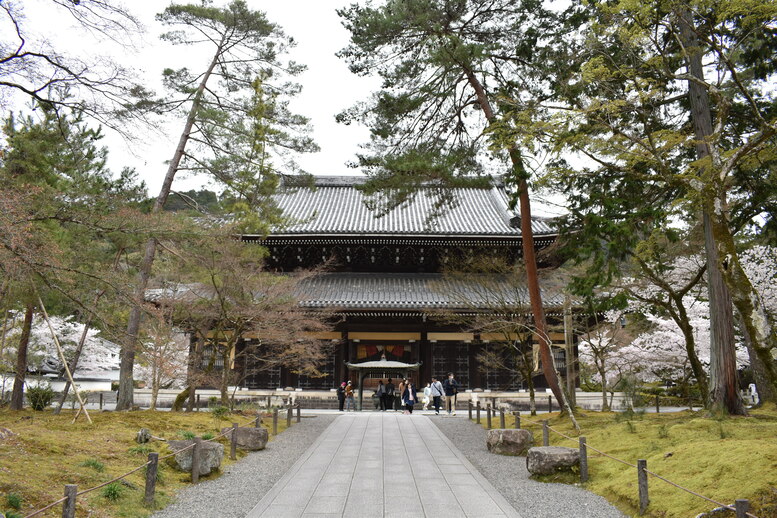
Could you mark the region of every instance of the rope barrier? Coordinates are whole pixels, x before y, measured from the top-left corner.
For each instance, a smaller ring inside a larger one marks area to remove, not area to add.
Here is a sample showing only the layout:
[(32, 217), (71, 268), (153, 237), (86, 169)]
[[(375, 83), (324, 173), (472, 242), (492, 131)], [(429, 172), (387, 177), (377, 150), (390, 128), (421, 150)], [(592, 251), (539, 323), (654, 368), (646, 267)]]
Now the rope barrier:
[(64, 497), (50, 504), (45, 507), (38, 510), (30, 514), (25, 516), (25, 518), (31, 518), (40, 514), (59, 504), (63, 502), (68, 498)]
[[(644, 472), (669, 484), (681, 490), (710, 502), (718, 506), (732, 511), (736, 511), (735, 507), (730, 505), (724, 504), (700, 494), (690, 489), (686, 488), (663, 477), (645, 468)], [(603, 456), (633, 468), (638, 468), (638, 466), (599, 450), (589, 444), (586, 444), (587, 449), (593, 450)], [(562, 437), (571, 441), (576, 442), (575, 438), (571, 437), (548, 425), (547, 428)], [(534, 421), (530, 419), (522, 418), (522, 422), (526, 422), (538, 426), (543, 426), (543, 422)], [(759, 518), (756, 516), (746, 511), (745, 515), (751, 518)]]
[[(101, 488), (124, 478), (148, 466), (151, 462), (150, 461), (132, 470), (109, 481), (76, 493), (77, 497), (91, 492)], [(32, 518), (40, 514), (65, 501), (69, 497), (63, 497), (56, 501), (51, 503), (45, 507), (37, 510), (25, 516), (24, 518)], [(161, 457), (159, 457), (158, 461), (166, 459), (193, 448), (196, 444), (192, 444), (188, 446)], [(205, 440), (205, 442), (214, 441), (229, 434), (234, 430), (231, 426), (228, 430), (212, 438)], [(256, 416), (243, 422), (244, 424), (255, 422), (259, 415)]]

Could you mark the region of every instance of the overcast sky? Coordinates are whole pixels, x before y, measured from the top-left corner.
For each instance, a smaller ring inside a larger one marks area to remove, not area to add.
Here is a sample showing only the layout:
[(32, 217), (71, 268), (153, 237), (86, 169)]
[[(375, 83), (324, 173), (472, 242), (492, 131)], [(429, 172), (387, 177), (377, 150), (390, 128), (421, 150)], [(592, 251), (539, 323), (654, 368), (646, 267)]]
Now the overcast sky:
[[(379, 85), (378, 79), (358, 77), (350, 73), (344, 62), (334, 55), (348, 43), (349, 33), (342, 26), (335, 10), (349, 5), (356, 0), (247, 0), (251, 8), (265, 11), (269, 20), (279, 25), (298, 42), (288, 57), (307, 66), (308, 70), (296, 79), (303, 85), (302, 93), (291, 102), (292, 110), (311, 119), (315, 140), (321, 148), (320, 152), (300, 156), (297, 161), (305, 171), (318, 175), (359, 174), (357, 170), (347, 168), (346, 163), (353, 160), (360, 144), (368, 140), (368, 130), (356, 125), (345, 126), (334, 122), (335, 115), (355, 102), (367, 98)], [(136, 69), (151, 89), (161, 91), (161, 72), (165, 67), (176, 68), (187, 66), (194, 70), (203, 70), (211, 56), (207, 53), (199, 54), (184, 47), (175, 47), (159, 40), (159, 35), (166, 29), (153, 19), (169, 2), (161, 0), (141, 0), (125, 3), (145, 26), (146, 34), (135, 39), (135, 53), (104, 40), (97, 43), (79, 30), (74, 30), (72, 19), (61, 16), (61, 12), (52, 8), (49, 0), (24, 0), (25, 24), (36, 36), (48, 38), (54, 46), (72, 54), (79, 52), (106, 55)], [(183, 124), (183, 120), (171, 118), (158, 133), (147, 129), (136, 141), (128, 142), (109, 132), (103, 142), (110, 148), (110, 168), (116, 172), (127, 166), (135, 168), (148, 186), (150, 195), (156, 195), (166, 171), (165, 163), (172, 155)], [(183, 191), (207, 185), (202, 177), (190, 178), (179, 172), (173, 190)], [(535, 214), (553, 215), (559, 212), (557, 207), (543, 207), (535, 202)]]
[[(303, 85), (303, 92), (292, 101), (292, 110), (311, 119), (315, 139), (322, 151), (300, 156), (297, 160), (304, 170), (314, 174), (359, 174), (346, 166), (346, 162), (353, 160), (359, 144), (368, 138), (367, 128), (337, 124), (334, 116), (357, 100), (366, 99), (378, 84), (377, 80), (360, 78), (350, 73), (345, 64), (334, 54), (348, 43), (349, 33), (341, 25), (335, 9), (351, 4), (349, 0), (248, 0), (249, 7), (266, 12), (269, 20), (280, 25), (298, 44), (287, 57), (308, 66), (308, 70), (296, 79)], [(25, 26), (37, 36), (47, 38), (56, 46), (70, 53), (84, 52), (106, 54), (137, 70), (151, 88), (161, 91), (161, 72), (165, 67), (176, 68), (188, 66), (193, 70), (203, 70), (211, 56), (172, 46), (160, 40), (158, 36), (166, 29), (155, 21), (154, 16), (167, 5), (168, 1), (146, 0), (125, 3), (131, 12), (141, 20), (147, 33), (135, 39), (136, 53), (114, 45), (107, 41), (96, 41), (73, 29), (71, 18), (64, 17), (45, 0), (24, 0)], [(171, 158), (183, 124), (183, 120), (171, 120), (159, 135), (151, 132), (130, 143), (108, 132), (104, 142), (110, 148), (110, 167), (117, 172), (125, 166), (134, 167), (146, 182), (152, 195), (158, 191), (166, 171), (165, 162)], [(176, 176), (175, 190), (185, 190), (203, 185), (204, 178), (187, 178)]]

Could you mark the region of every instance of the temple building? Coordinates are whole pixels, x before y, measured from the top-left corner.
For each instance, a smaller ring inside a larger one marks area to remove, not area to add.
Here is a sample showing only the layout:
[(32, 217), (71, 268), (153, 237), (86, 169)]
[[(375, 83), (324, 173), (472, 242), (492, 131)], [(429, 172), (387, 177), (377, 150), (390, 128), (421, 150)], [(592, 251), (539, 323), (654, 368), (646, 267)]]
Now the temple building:
[[(357, 187), (362, 177), (318, 177), (314, 187), (300, 187), (277, 195), (277, 204), (293, 222), (268, 236), (242, 235), (244, 242), (255, 242), (268, 248), (267, 268), (284, 272), (325, 265), (327, 269), (304, 282), (297, 297), (308, 311), (331, 310), (338, 318), (334, 330), (316, 337), (334, 342), (334, 352), (322, 368), (324, 377), (308, 378), (281, 367), (247, 376), (242, 384), (249, 389), (272, 389), (280, 387), (327, 390), (348, 379), (365, 381), (359, 384), (371, 388), (377, 380), (409, 374), (422, 386), (434, 376), (441, 378), (453, 371), (465, 389), (517, 390), (525, 387), (527, 381), (510, 369), (486, 368), (478, 361), (482, 352), (506, 337), (500, 333), (478, 332), (465, 317), (514, 312), (513, 318), (529, 318), (528, 293), (516, 276), (478, 272), (470, 267), (483, 258), (498, 259), (509, 266), (520, 260), (522, 238), (518, 218), (508, 207), (508, 196), (504, 186), (495, 179), (490, 188), (462, 188), (454, 191), (455, 202), (436, 218), (428, 218), (435, 211), (433, 193), (420, 190), (415, 199), (380, 218), (365, 205), (366, 197)], [(563, 296), (545, 284), (542, 298), (552, 329), (556, 367), (564, 374)], [(558, 235), (545, 219), (533, 220), (534, 246), (539, 252), (553, 243)], [(240, 364), (241, 350), (252, 347), (252, 337), (244, 337), (239, 345), (235, 369), (251, 369)], [(537, 389), (547, 386), (537, 364), (532, 378)], [(541, 269), (553, 266), (539, 253)], [(380, 369), (380, 365), (401, 367)]]

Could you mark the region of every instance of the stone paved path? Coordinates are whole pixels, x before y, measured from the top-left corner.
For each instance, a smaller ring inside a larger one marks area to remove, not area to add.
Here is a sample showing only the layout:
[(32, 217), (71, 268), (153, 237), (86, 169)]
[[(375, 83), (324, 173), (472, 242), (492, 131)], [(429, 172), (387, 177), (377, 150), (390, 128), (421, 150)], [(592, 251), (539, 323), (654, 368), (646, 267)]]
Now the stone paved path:
[(419, 415), (408, 416), (391, 412), (347, 414), (337, 418), (309, 449), (247, 516), (251, 518), (264, 517), (280, 518), (289, 517), (436, 517), (521, 518), (516, 511), (427, 417)]

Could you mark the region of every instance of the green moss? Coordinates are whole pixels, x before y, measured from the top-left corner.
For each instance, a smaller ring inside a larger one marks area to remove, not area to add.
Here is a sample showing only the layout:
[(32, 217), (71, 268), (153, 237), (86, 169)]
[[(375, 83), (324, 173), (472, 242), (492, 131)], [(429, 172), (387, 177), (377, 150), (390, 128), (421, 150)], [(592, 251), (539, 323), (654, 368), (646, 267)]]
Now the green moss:
[[(15, 435), (0, 444), (0, 495), (15, 494), (22, 499), (22, 516), (61, 498), (64, 484), (77, 484), (80, 490), (95, 486), (141, 465), (149, 452), (168, 453), (166, 443), (155, 441), (139, 447), (134, 440), (139, 428), (149, 428), (156, 437), (177, 438), (178, 430), (189, 430), (196, 435), (219, 434), (221, 423), (217, 423), (209, 412), (177, 413), (148, 411), (91, 413), (94, 424), (90, 424), (81, 416), (76, 423), (72, 423), (74, 412), (65, 410), (58, 416), (45, 412), (0, 410), (0, 426), (11, 430)], [(188, 475), (166, 469), (161, 465), (165, 476), (158, 481), (164, 486), (158, 488), (154, 506), (146, 507), (143, 502), (143, 491), (127, 489), (116, 503), (103, 497), (98, 490), (79, 498), (79, 513), (96, 517), (123, 516), (134, 518), (144, 518), (168, 503), (179, 489), (189, 484)], [(125, 479), (132, 488), (144, 488), (144, 470), (140, 470)], [(233, 415), (234, 421), (244, 423), (250, 419), (250, 415)], [(222, 468), (234, 463), (225, 455)], [(285, 430), (285, 420), (279, 420), (279, 433)], [(97, 472), (97, 464), (104, 464), (104, 472)], [(220, 437), (219, 441), (228, 446), (227, 439)], [(246, 454), (238, 449), (238, 460)], [(13, 466), (12, 470), (4, 470), (1, 466)]]
[[(588, 445), (631, 463), (646, 458), (648, 469), (678, 484), (723, 503), (733, 503), (736, 499), (745, 498), (751, 501), (752, 513), (761, 517), (777, 515), (777, 408), (770, 407), (752, 411), (750, 417), (707, 418), (700, 412), (689, 412), (624, 416), (612, 413), (589, 412), (578, 417), (582, 432), (586, 436)], [(638, 511), (636, 483), (636, 469), (609, 459), (589, 449), (589, 482), (584, 487), (603, 496), (627, 514), (636, 516)], [(673, 518), (692, 516), (711, 509), (714, 505), (653, 477), (649, 477), (650, 504), (647, 516)], [(548, 416), (551, 426), (575, 440), (571, 441), (551, 432), (550, 445), (577, 447), (576, 436), (568, 419), (555, 413)], [(541, 440), (542, 428), (539, 419), (522, 417), (522, 425)], [(559, 476), (555, 481), (564, 481)]]

